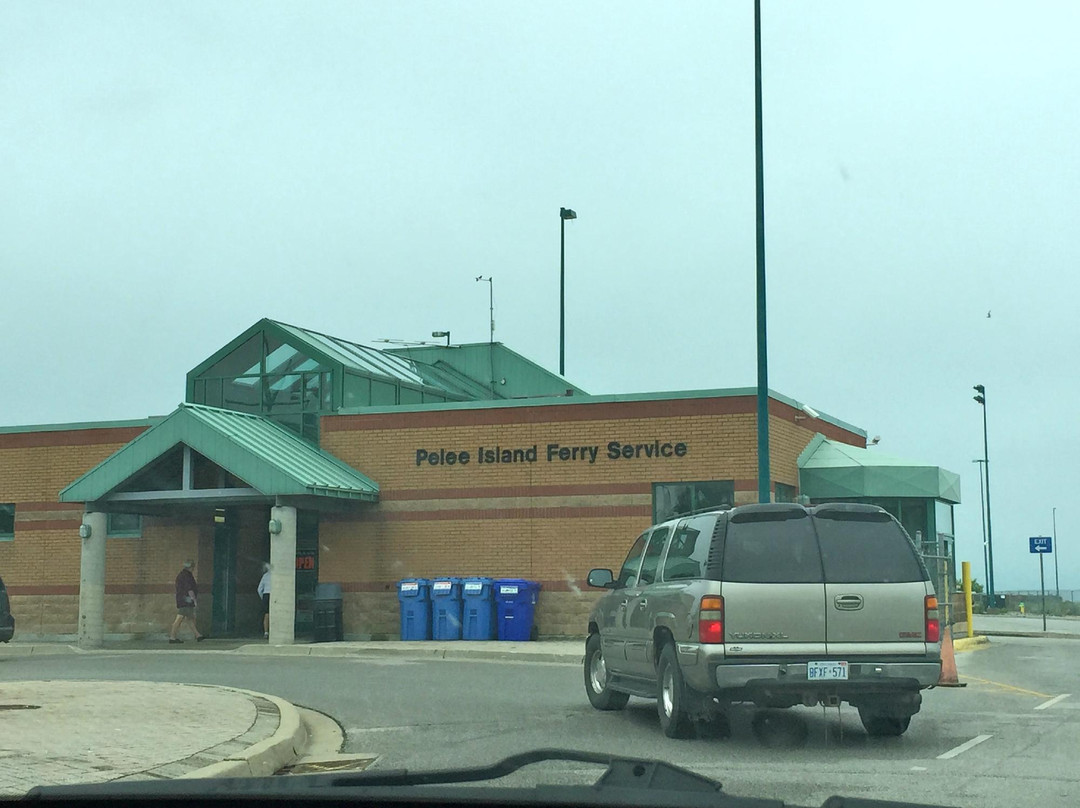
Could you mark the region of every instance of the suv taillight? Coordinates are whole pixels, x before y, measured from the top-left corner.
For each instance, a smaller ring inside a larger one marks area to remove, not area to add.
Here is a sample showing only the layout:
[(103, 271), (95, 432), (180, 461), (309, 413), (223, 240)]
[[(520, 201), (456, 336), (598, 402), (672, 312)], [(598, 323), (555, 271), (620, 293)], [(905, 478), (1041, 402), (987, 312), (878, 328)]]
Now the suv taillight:
[(699, 641), (705, 643), (723, 643), (723, 598), (719, 596), (705, 596), (701, 598), (699, 616)]
[(925, 596), (925, 642), (934, 643), (940, 642), (941, 637), (939, 616), (938, 609), (938, 601), (936, 596)]

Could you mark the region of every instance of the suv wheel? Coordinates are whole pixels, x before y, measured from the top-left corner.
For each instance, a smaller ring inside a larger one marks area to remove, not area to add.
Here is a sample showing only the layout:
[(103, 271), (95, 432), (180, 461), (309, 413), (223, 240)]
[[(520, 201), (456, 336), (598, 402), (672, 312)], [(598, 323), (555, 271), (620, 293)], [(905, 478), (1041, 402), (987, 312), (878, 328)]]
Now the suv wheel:
[(679, 667), (674, 645), (669, 643), (664, 645), (658, 663), (658, 679), (657, 708), (661, 726), (666, 736), (673, 738), (688, 737), (693, 727), (692, 722), (686, 708), (688, 703), (688, 690)]
[(868, 735), (875, 737), (899, 737), (909, 728), (911, 716), (898, 717), (869, 712), (860, 707), (859, 711), (860, 719)]
[(593, 707), (600, 710), (619, 710), (625, 707), (629, 698), (628, 694), (609, 689), (609, 676), (603, 656), (600, 636), (597, 632), (590, 635), (587, 641), (584, 663), (584, 675), (585, 687), (590, 701)]

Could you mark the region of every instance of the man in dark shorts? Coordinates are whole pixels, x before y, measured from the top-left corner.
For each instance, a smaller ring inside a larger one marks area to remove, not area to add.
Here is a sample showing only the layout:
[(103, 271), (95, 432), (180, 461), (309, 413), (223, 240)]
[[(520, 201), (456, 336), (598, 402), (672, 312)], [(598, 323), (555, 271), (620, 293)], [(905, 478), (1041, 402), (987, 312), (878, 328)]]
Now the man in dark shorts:
[(195, 637), (196, 642), (201, 642), (205, 636), (200, 634), (196, 625), (195, 614), (197, 602), (197, 584), (193, 574), (194, 564), (193, 560), (187, 560), (175, 579), (175, 591), (177, 611), (177, 616), (170, 630), (169, 644), (178, 644), (184, 642), (178, 638), (178, 632), (185, 620), (189, 622)]
[(263, 563), (263, 574), (259, 584), (257, 590), (262, 602), (263, 618), (264, 638), (268, 638), (270, 599), (271, 570), (269, 563)]

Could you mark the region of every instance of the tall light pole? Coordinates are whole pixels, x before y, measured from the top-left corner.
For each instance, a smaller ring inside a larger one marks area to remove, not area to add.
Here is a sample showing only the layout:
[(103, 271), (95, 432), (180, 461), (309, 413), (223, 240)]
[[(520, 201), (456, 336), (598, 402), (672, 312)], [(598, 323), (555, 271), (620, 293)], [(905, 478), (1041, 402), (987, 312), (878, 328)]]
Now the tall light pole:
[(1052, 541), (1054, 562), (1055, 582), (1055, 592), (1057, 597), (1060, 598), (1060, 592), (1058, 574), (1058, 563), (1057, 559), (1058, 555), (1058, 545), (1056, 535), (1056, 507), (1052, 508), (1053, 528)]
[(984, 456), (983, 461), (985, 476), (987, 539), (987, 561), (988, 565), (987, 578), (987, 585), (988, 599), (992, 599), (994, 594), (994, 578), (992, 544), (992, 526), (989, 471), (987, 425), (986, 404), (986, 393), (984, 385), (978, 384), (973, 387), (977, 394), (973, 398), (982, 407), (984, 440)]
[(755, 68), (755, 137), (756, 159), (756, 240), (757, 282), (756, 288), (757, 308), (757, 418), (758, 487), (759, 502), (768, 503), (771, 499), (771, 485), (769, 455), (768, 395), (765, 248), (763, 173), (761, 33), (761, 9), (760, 0), (755, 0), (754, 14)]
[(559, 355), (559, 372), (561, 376), (565, 376), (565, 224), (567, 220), (577, 219), (577, 213), (573, 210), (561, 206), (560, 211), (560, 332)]
[(987, 553), (986, 513), (983, 480), (983, 462), (982, 458), (971, 461), (979, 465), (980, 493), (980, 498), (982, 529), (982, 547), (984, 559), (984, 590), (988, 581), (989, 565)]

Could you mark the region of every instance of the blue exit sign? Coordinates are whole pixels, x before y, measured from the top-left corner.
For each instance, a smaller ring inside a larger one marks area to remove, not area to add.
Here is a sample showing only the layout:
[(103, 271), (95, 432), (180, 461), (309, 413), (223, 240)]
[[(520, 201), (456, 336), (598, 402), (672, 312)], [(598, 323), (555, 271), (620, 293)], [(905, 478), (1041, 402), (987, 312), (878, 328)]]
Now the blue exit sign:
[(1029, 537), (1029, 545), (1030, 553), (1052, 553), (1052, 537)]

